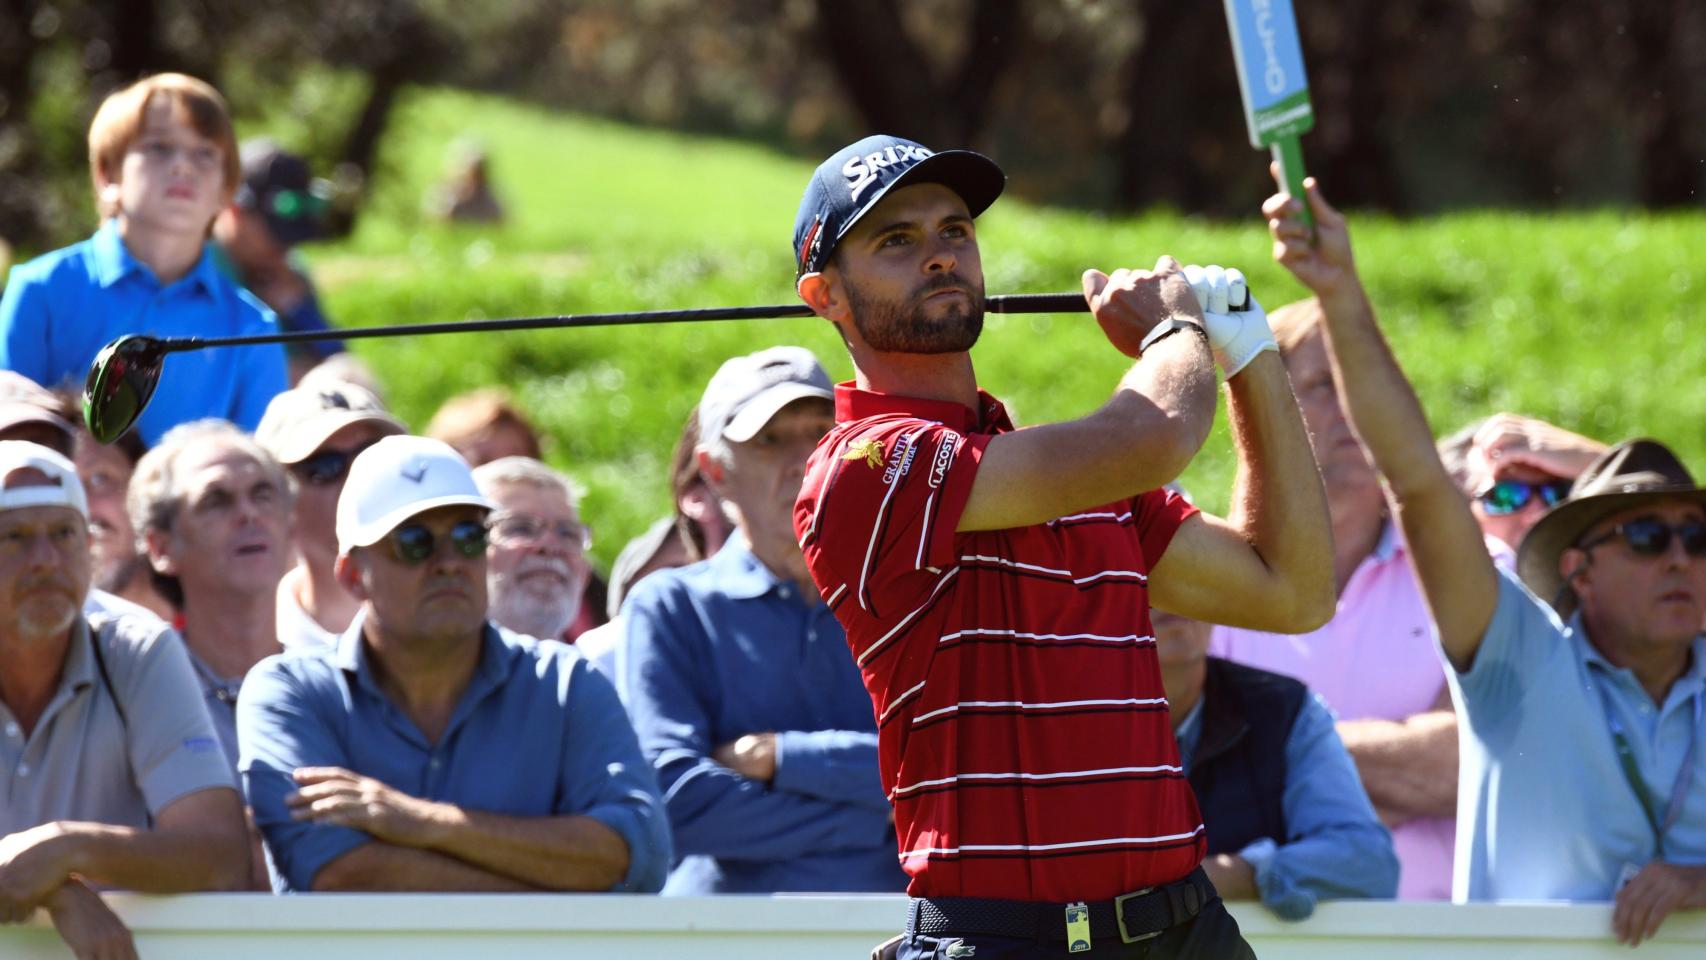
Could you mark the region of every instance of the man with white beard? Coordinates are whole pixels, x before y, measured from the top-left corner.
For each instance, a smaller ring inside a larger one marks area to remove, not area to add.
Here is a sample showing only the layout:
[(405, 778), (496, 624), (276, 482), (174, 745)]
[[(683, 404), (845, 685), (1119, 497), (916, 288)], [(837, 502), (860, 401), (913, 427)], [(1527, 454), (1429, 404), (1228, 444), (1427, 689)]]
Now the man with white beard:
[(575, 491), (567, 478), (536, 459), (511, 455), (476, 468), (473, 475), (480, 491), (497, 505), (490, 519), (488, 562), (489, 617), (497, 624), (522, 635), (559, 640), (578, 614), (583, 591), (590, 568), (585, 553), (591, 541), (588, 530), (578, 517)]

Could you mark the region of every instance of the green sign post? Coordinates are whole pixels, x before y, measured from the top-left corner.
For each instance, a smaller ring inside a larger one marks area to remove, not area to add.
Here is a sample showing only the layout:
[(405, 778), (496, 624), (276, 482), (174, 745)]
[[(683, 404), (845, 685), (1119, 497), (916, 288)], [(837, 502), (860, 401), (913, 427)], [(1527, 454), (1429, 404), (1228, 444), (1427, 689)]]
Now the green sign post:
[(1299, 138), (1315, 124), (1291, 0), (1224, 0), (1250, 141), (1255, 148), (1270, 148), (1288, 193), (1304, 203), (1304, 218), (1314, 227), (1302, 184), (1305, 174)]

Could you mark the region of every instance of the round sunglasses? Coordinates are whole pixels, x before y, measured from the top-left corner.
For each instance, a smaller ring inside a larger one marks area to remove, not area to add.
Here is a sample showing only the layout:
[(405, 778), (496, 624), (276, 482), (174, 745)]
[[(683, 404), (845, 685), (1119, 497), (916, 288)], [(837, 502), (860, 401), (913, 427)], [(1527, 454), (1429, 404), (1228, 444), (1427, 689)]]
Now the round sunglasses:
[(1679, 537), (1686, 553), (1693, 557), (1706, 556), (1706, 521), (1692, 520), (1674, 526), (1656, 517), (1641, 517), (1619, 524), (1601, 535), (1580, 544), (1580, 549), (1587, 550), (1620, 537), (1636, 555), (1649, 557), (1662, 555), (1669, 550), (1673, 536)]
[(1485, 513), (1491, 516), (1507, 515), (1519, 511), (1537, 498), (1549, 509), (1567, 497), (1571, 484), (1567, 481), (1549, 481), (1541, 483), (1533, 483), (1511, 480), (1501, 480), (1477, 497)]
[[(403, 564), (416, 565), (426, 562), (438, 552), (441, 537), (423, 523), (405, 523), (394, 529), (387, 537), (394, 558)], [(453, 525), (444, 538), (456, 553), (469, 558), (483, 556), (487, 549), (488, 533), (486, 524), (479, 520), (464, 520)]]

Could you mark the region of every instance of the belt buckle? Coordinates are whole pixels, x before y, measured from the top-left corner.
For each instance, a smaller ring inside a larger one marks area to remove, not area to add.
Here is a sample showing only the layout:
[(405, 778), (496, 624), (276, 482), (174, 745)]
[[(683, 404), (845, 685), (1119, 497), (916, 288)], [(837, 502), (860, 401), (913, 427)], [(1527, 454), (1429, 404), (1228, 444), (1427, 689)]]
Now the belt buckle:
[(1117, 925), (1122, 941), (1129, 944), (1146, 940), (1159, 936), (1162, 931), (1158, 930), (1134, 936), (1128, 933), (1124, 911), (1124, 906), (1126, 901), (1151, 893), (1156, 888), (1152, 887), (1147, 887), (1114, 897), (1113, 903), (1116, 916)]

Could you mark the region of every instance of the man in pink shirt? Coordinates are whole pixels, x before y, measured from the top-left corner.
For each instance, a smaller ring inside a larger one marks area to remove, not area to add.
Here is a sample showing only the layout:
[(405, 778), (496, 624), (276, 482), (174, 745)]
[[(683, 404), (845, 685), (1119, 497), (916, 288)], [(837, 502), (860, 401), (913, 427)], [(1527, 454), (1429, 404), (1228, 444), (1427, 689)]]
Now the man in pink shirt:
[(1399, 893), (1401, 899), (1449, 899), (1451, 889), (1457, 786), (1457, 729), (1427, 609), (1412, 573), (1405, 544), (1391, 523), (1378, 475), (1340, 407), (1320, 329), (1319, 305), (1311, 299), (1275, 311), (1269, 318), (1299, 400), (1327, 492), (1333, 528), (1335, 577), (1339, 590), (1337, 613), (1323, 628), (1307, 634), (1285, 635), (1222, 627), (1215, 629), (1210, 651), (1220, 657), (1301, 679), (1324, 699), (1339, 717), (1338, 729), (1380, 817), (1391, 830), (1401, 866)]

